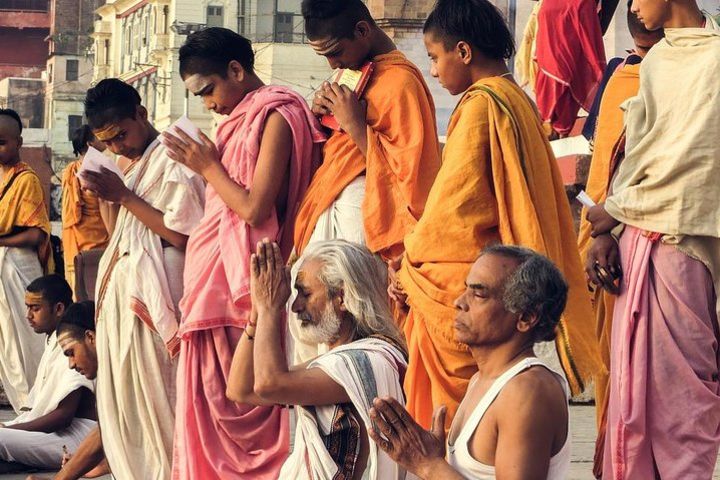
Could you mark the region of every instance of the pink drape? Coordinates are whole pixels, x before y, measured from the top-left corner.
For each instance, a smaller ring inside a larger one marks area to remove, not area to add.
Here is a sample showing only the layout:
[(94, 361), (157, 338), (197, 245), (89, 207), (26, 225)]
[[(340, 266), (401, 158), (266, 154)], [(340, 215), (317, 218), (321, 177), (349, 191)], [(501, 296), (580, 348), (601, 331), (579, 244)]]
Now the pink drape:
[(603, 478), (615, 480), (653, 479), (657, 471), (662, 479), (708, 479), (712, 477), (720, 442), (720, 385), (718, 381), (718, 342), (715, 292), (710, 272), (701, 262), (687, 256), (674, 247), (652, 239), (636, 228), (626, 227), (620, 243), (623, 272), (623, 290), (616, 303), (613, 321), (611, 347), (611, 379)]
[(232, 358), (250, 313), (249, 284), (249, 257), (255, 243), (265, 237), (280, 242), (285, 258), (290, 254), (294, 220), (300, 203), (310, 181), (315, 157), (324, 138), (319, 125), (302, 97), (285, 87), (267, 86), (247, 95), (218, 129), (217, 142), (223, 165), (232, 179), (251, 190), (266, 118), (275, 110), (288, 122), (294, 138), (290, 165), (288, 198), (282, 219), (274, 212), (263, 225), (253, 228), (228, 207), (210, 185), (207, 189), (204, 218), (188, 240), (184, 278), (185, 295), (180, 305), (183, 315), (180, 330), (182, 340), (179, 361), (175, 441), (172, 479), (177, 480), (275, 479), (288, 454), (289, 432), (287, 412), (279, 407), (254, 407), (237, 404), (227, 399), (225, 393)]

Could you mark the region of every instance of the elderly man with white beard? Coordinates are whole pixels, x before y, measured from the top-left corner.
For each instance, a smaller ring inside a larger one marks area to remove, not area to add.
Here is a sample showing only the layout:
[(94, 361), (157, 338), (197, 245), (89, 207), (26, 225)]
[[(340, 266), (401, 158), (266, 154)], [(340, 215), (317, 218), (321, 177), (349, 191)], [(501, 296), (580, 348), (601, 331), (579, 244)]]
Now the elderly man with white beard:
[(259, 243), (251, 259), (251, 294), (253, 314), (234, 356), (227, 389), (227, 396), (236, 402), (253, 405), (296, 405), (298, 421), (293, 451), (281, 470), (280, 479), (329, 479), (336, 478), (381, 480), (405, 478), (405, 472), (370, 440), (367, 431), (373, 428), (368, 413), (376, 396), (389, 396), (404, 404), (402, 381), (407, 364), (404, 339), (394, 323), (386, 293), (386, 266), (364, 247), (346, 241), (336, 240), (314, 244), (304, 254), (294, 287), (298, 292), (291, 308), (297, 315), (303, 340), (327, 345), (330, 350), (307, 363), (288, 368), (285, 352), (278, 339), (285, 337), (285, 307), (291, 290), (289, 270), (284, 264), (278, 245), (265, 240)]

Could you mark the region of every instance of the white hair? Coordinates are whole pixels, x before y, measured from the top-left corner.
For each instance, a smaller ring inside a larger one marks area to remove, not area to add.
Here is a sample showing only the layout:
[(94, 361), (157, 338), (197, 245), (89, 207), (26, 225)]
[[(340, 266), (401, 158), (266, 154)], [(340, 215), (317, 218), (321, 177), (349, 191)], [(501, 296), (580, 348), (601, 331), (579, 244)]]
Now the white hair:
[(344, 305), (354, 321), (355, 340), (377, 335), (388, 337), (404, 348), (405, 341), (393, 318), (387, 294), (387, 268), (383, 262), (363, 246), (342, 240), (333, 240), (312, 244), (303, 255), (306, 262), (312, 259), (319, 261), (321, 265), (318, 272), (318, 278), (326, 288), (330, 297), (342, 294)]

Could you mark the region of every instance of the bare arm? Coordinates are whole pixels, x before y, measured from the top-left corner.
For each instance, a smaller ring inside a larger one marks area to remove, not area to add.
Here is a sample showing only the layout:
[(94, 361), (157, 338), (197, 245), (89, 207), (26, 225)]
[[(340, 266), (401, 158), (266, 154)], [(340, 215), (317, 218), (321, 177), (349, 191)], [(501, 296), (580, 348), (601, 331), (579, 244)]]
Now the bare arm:
[(116, 221), (119, 208), (119, 205), (108, 202), (98, 198), (99, 204), (100, 216), (107, 231), (109, 236), (112, 236), (114, 229)]
[(278, 197), (287, 180), (289, 163), (293, 145), (292, 132), (289, 125), (280, 113), (275, 111), (268, 115), (262, 137), (252, 187), (248, 189), (231, 178), (219, 160), (219, 155), (215, 146), (205, 135), (200, 136), (204, 144), (197, 143), (180, 130), (177, 137), (170, 134), (163, 134), (163, 143), (168, 147), (168, 154), (172, 159), (185, 165), (203, 176), (230, 208), (249, 225), (255, 227), (260, 225), (269, 218), (275, 208)]
[(29, 248), (34, 248), (40, 245), (46, 239), (47, 235), (43, 230), (37, 227), (31, 227), (27, 228), (23, 228), (19, 231), (15, 233), (11, 233), (5, 236), (0, 237), (0, 246), (6, 247)]
[(505, 387), (495, 403), (498, 426), (498, 438), (495, 457), (496, 478), (500, 480), (544, 480), (547, 476), (554, 443), (557, 443), (558, 429), (567, 428), (567, 412), (566, 401), (557, 382), (548, 371), (539, 376), (537, 371), (527, 371), (517, 377)]
[(4, 428), (37, 432), (52, 433), (62, 430), (69, 427), (76, 415), (81, 399), (83, 392), (81, 388), (74, 391), (62, 400), (56, 409), (49, 413), (32, 421), (7, 426)]
[(253, 405), (263, 405), (270, 404), (254, 393), (254, 339), (256, 333), (257, 313), (254, 308), (252, 309), (250, 321), (242, 336), (234, 354), (226, 389), (226, 396), (231, 400), (238, 403)]
[(317, 368), (298, 370), (290, 370), (279, 340), (283, 333), (283, 325), (282, 321), (290, 291), (289, 280), (289, 271), (284, 265), (278, 244), (265, 241), (258, 245), (256, 254), (251, 257), (251, 274), (253, 302), (258, 313), (257, 329), (255, 337), (254, 362), (254, 392), (266, 402), (277, 404), (308, 405), (329, 405), (350, 402), (347, 392), (324, 372)]
[(99, 427), (92, 430), (79, 446), (77, 450), (71, 458), (54, 478), (54, 480), (75, 480), (80, 478), (84, 475), (98, 467), (103, 463), (105, 459)]
[(348, 133), (364, 157), (367, 157), (368, 143), (367, 105), (365, 101), (359, 99), (355, 93), (346, 86), (333, 83), (325, 82), (315, 95), (313, 109), (318, 112), (328, 111), (332, 113), (343, 130)]

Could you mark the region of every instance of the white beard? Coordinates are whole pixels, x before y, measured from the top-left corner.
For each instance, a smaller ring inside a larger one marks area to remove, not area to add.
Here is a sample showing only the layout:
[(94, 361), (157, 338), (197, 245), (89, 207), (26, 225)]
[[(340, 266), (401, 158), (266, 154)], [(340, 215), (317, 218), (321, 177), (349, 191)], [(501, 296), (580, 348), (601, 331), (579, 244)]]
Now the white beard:
[(340, 330), (341, 322), (341, 318), (336, 313), (331, 303), (328, 303), (321, 316), (319, 324), (300, 323), (299, 337), (304, 343), (315, 344), (327, 344), (331, 343), (337, 339)]

